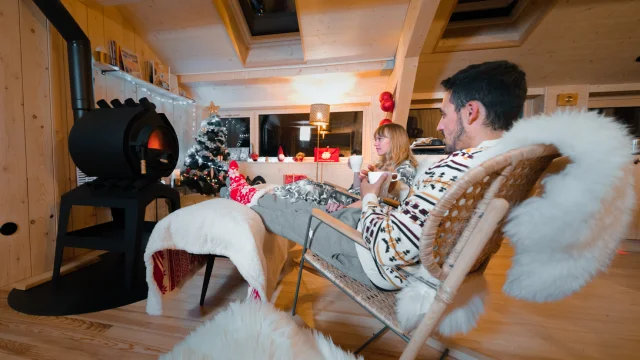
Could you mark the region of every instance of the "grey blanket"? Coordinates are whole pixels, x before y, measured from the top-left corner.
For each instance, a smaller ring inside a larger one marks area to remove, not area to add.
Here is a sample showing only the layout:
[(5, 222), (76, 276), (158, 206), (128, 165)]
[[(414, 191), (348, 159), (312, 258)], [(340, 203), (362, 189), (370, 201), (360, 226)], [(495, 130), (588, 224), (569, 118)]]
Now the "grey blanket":
[[(311, 201), (300, 200), (296, 201), (287, 198), (283, 198), (273, 193), (266, 193), (252, 209), (260, 215), (267, 230), (304, 246), (308, 222), (313, 208), (324, 210), (325, 205), (318, 205)], [(365, 284), (371, 284), (359, 261), (354, 242), (329, 226), (314, 219), (310, 228), (314, 232), (311, 250), (316, 254), (351, 277)], [(360, 219), (361, 209), (357, 208), (345, 208), (330, 214), (330, 215), (355, 229)]]

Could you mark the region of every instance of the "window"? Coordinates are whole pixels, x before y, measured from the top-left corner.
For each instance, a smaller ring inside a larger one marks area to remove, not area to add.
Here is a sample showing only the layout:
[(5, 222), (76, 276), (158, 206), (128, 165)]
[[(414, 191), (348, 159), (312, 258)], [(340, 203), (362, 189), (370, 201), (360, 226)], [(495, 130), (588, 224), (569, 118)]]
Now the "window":
[(409, 117), (407, 123), (407, 132), (410, 138), (410, 139), (434, 137), (444, 140), (443, 134), (439, 131), (437, 129), (438, 124), (442, 116), (440, 110), (441, 109), (432, 108), (434, 109), (411, 109), (409, 112)]
[(600, 108), (592, 109), (599, 113), (609, 117), (614, 117), (619, 122), (623, 124), (628, 127), (631, 134), (636, 137), (640, 137), (640, 107), (610, 107), (608, 108)]
[(233, 148), (250, 147), (250, 117), (229, 117), (227, 118), (221, 118), (222, 124), (226, 127), (227, 131), (227, 141), (225, 145), (228, 148)]
[(462, 22), (466, 21), (502, 18), (508, 18), (512, 13), (518, 4), (519, 0), (459, 0), (450, 18), (450, 23)]
[(252, 36), (257, 36), (300, 32), (299, 28), (295, 4), (295, 0), (238, 0), (247, 25)]
[[(314, 157), (314, 148), (318, 146), (318, 128), (309, 126), (309, 113), (296, 113), (294, 114), (264, 114), (259, 116), (259, 129), (260, 147), (259, 156), (274, 157), (278, 155), (278, 149), (281, 145), (285, 156), (294, 157), (298, 152), (302, 152), (308, 157)], [(347, 111), (343, 112), (330, 112), (330, 128), (325, 132), (321, 132), (319, 137), (320, 147), (326, 147), (339, 148), (341, 157), (349, 157), (355, 150), (358, 154), (362, 154), (362, 143), (363, 111)]]

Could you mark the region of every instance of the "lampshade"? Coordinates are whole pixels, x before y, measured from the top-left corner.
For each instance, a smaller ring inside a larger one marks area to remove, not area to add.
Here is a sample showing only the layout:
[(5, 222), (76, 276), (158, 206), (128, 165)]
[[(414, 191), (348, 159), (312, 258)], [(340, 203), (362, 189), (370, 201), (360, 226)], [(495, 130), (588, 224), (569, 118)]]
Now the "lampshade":
[(327, 104), (312, 104), (310, 107), (310, 117), (309, 122), (311, 125), (318, 126), (328, 125), (330, 116), (330, 106)]

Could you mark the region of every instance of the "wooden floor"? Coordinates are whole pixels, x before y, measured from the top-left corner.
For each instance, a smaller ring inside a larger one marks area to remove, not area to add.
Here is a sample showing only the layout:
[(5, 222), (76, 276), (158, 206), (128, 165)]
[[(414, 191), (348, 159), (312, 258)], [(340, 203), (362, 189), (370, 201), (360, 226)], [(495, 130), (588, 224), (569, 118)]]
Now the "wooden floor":
[[(608, 273), (600, 276), (579, 293), (561, 302), (546, 304), (527, 303), (506, 297), (501, 292), (512, 251), (506, 245), (492, 261), (487, 271), (491, 292), (490, 304), (477, 329), (467, 335), (453, 339), (458, 343), (498, 359), (640, 359), (640, 254), (618, 255)], [(201, 308), (198, 303), (203, 271), (195, 277), (174, 297), (164, 302), (164, 316), (150, 316), (145, 314), (145, 301), (114, 310), (71, 317), (35, 317), (16, 313), (6, 304), (7, 290), (0, 290), (0, 359), (152, 359), (169, 350), (200, 324), (232, 301), (243, 299), (246, 294), (246, 283), (228, 260), (219, 258), (216, 262), (205, 306)], [(379, 323), (332, 286), (329, 282), (309, 272), (305, 272), (299, 305), (301, 317), (307, 324), (332, 337), (335, 343), (353, 351), (381, 327)], [(403, 341), (390, 332), (363, 352), (365, 359), (396, 359), (404, 346)], [(296, 274), (294, 268), (288, 268), (277, 297), (276, 306), (287, 311), (292, 303)], [(434, 359), (439, 355), (425, 346), (420, 359)]]

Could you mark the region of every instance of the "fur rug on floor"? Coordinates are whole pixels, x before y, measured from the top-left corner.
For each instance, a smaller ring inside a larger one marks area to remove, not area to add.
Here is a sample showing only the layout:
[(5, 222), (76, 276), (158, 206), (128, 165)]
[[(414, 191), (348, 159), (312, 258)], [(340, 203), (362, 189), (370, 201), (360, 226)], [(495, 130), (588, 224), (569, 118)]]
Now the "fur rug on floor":
[(170, 352), (160, 357), (159, 360), (206, 360), (211, 359), (222, 360), (241, 359), (246, 360), (261, 359), (285, 360), (289, 359), (330, 360), (359, 360), (363, 359), (341, 349), (332, 343), (331, 339), (314, 330), (304, 329), (297, 326), (289, 313), (285, 313), (274, 308), (271, 304), (250, 300), (242, 302), (234, 302), (212, 319), (206, 322), (189, 335)]

